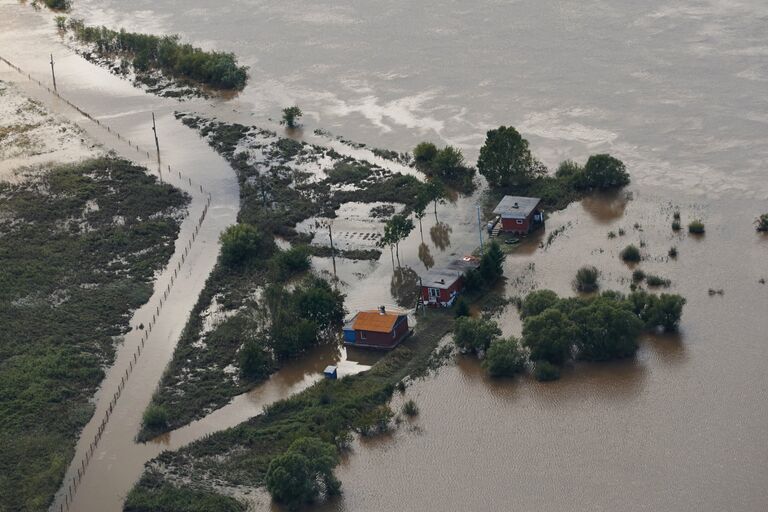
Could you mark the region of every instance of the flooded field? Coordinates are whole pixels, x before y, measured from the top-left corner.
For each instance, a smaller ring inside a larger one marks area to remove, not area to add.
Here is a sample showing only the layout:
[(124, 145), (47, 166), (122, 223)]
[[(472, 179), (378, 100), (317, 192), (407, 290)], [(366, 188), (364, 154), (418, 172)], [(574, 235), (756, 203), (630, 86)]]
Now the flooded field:
[[(156, 110), (167, 159), (184, 166), (218, 196), (219, 204), (202, 267), (213, 265), (216, 232), (233, 220), (238, 198), (228, 166), (171, 116), (177, 108), (276, 130), (280, 107), (297, 102), (305, 112), (303, 140), (360, 152), (312, 130), (318, 127), (368, 145), (406, 151), (423, 138), (458, 145), (473, 162), (487, 130), (502, 123), (516, 126), (547, 165), (608, 151), (624, 161), (634, 180), (626, 195), (587, 198), (548, 218), (546, 230), (526, 240), (506, 258), (507, 297), (546, 287), (568, 296), (576, 269), (589, 263), (601, 269), (601, 288), (629, 291), (632, 270), (617, 255), (628, 242), (643, 245), (642, 269), (672, 280), (670, 290), (688, 299), (679, 334), (645, 337), (635, 360), (621, 363), (573, 365), (558, 382), (543, 384), (530, 379), (490, 380), (475, 360), (459, 356), (433, 377), (418, 381), (405, 394), (419, 403), (420, 415), (385, 438), (358, 440), (338, 471), (345, 494), (320, 508), (340, 511), (494, 509), (647, 510), (761, 511), (768, 507), (768, 373), (768, 284), (768, 238), (755, 234), (752, 219), (768, 210), (768, 96), (768, 35), (764, 29), (768, 8), (759, 0), (687, 0), (672, 7), (658, 0), (639, 4), (627, 1), (475, 3), (352, 2), (313, 4), (269, 1), (172, 3), (76, 0), (73, 14), (91, 23), (155, 33), (175, 33), (206, 48), (233, 51), (251, 68), (251, 82), (237, 98), (177, 103), (143, 94), (60, 46), (48, 16), (11, 0), (0, 0), (0, 54), (47, 77), (47, 53), (55, 48), (60, 82), (74, 101), (90, 104), (98, 115), (135, 139), (151, 140), (149, 112)], [(355, 372), (374, 362), (363, 355), (320, 349), (209, 416), (144, 446), (133, 443), (141, 414), (166, 363), (192, 301), (206, 274), (188, 277), (190, 297), (163, 326), (164, 342), (126, 397), (128, 406), (105, 438), (105, 447), (79, 493), (79, 510), (116, 510), (149, 457), (258, 414), (264, 405), (313, 384), (326, 364), (340, 360), (344, 371)], [(417, 274), (473, 251), (479, 245), (476, 211), (482, 191), (431, 210), (399, 248), (404, 271), (394, 273), (387, 249), (378, 262), (338, 260), (336, 271), (350, 311), (382, 304), (408, 307)], [(355, 206), (333, 225), (350, 248), (371, 245), (372, 223)], [(669, 226), (676, 208), (686, 222), (700, 217), (707, 227), (704, 237), (673, 233)], [(507, 334), (520, 334), (520, 321), (511, 307), (496, 318)], [(312, 258), (316, 271), (332, 274), (330, 258)], [(0, 65), (0, 80), (18, 80)], [(268, 507), (262, 495), (252, 508)], [(678, 248), (678, 258), (667, 256), (671, 246)]]

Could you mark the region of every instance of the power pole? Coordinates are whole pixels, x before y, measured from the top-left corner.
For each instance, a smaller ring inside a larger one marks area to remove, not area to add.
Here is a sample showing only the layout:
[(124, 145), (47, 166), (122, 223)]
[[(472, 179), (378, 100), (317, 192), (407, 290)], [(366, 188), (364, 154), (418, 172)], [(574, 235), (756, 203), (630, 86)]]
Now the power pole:
[(56, 93), (57, 91), (57, 86), (56, 82), (54, 64), (54, 60), (52, 54), (50, 54), (50, 63), (51, 67), (54, 90)]
[(480, 207), (479, 205), (476, 205), (477, 212), (478, 228), (479, 232), (480, 244), (481, 252), (482, 252), (484, 248), (482, 230)]
[(337, 276), (335, 257), (335, 250), (333, 242), (332, 233), (332, 227), (330, 222), (329, 221), (328, 225), (330, 244), (331, 248), (331, 252), (333, 267), (334, 277), (338, 277)]
[(152, 118), (153, 124), (152, 129), (154, 133), (154, 137), (156, 145), (158, 164), (160, 161), (160, 151), (158, 138), (157, 133), (155, 118), (154, 111), (152, 114)]

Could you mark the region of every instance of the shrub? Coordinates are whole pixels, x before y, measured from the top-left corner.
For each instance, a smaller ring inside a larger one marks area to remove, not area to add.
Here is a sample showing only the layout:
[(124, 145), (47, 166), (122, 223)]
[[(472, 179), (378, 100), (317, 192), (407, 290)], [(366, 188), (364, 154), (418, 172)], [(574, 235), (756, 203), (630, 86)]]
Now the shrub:
[(259, 380), (267, 377), (272, 373), (273, 361), (271, 354), (260, 344), (254, 340), (248, 340), (243, 346), (240, 352), (240, 366), (241, 374), (246, 378), (252, 380)]
[(679, 211), (675, 211), (673, 214), (673, 219), (679, 221), (681, 217)]
[(292, 129), (296, 127), (298, 119), (303, 116), (303, 112), (301, 110), (298, 106), (290, 106), (292, 107), (287, 107), (282, 110), (282, 124), (285, 124), (287, 127)]
[(419, 413), (419, 409), (417, 405), (414, 400), (410, 399), (404, 403), (402, 407), (402, 411), (406, 416), (411, 417), (416, 417)]
[(666, 287), (670, 286), (671, 282), (670, 280), (654, 275), (648, 275), (646, 279), (647, 285), (653, 287)]
[(623, 228), (619, 228), (618, 231), (618, 235), (620, 236), (624, 236), (625, 234), (625, 230)]
[(571, 160), (566, 160), (561, 163), (556, 171), (555, 176), (559, 178), (571, 178), (576, 176), (583, 172), (583, 168), (578, 164)]
[(702, 221), (697, 219), (688, 224), (688, 229), (689, 233), (694, 234), (704, 234), (705, 230), (705, 227)]
[(757, 232), (768, 232), (768, 212), (760, 216), (755, 220), (756, 228)]
[(143, 427), (150, 429), (158, 429), (166, 426), (168, 421), (168, 415), (166, 409), (160, 405), (150, 404), (145, 411), (143, 415)]
[(660, 327), (667, 331), (677, 330), (682, 314), (683, 307), (686, 302), (685, 298), (675, 294), (662, 294), (658, 296), (649, 295), (646, 306), (641, 318), (645, 320), (646, 327), (651, 328)]
[(481, 350), (486, 350), (494, 339), (501, 335), (501, 331), (496, 323), (492, 321), (480, 318), (460, 317), (455, 321), (453, 337), (455, 343), (461, 350), (472, 352), (477, 352)]
[(646, 276), (644, 271), (640, 269), (637, 269), (633, 271), (632, 275), (632, 279), (633, 283), (638, 283), (642, 282), (645, 278)]
[(671, 226), (673, 231), (679, 231), (681, 228), (681, 224), (679, 220), (674, 220)]
[(597, 268), (593, 266), (585, 266), (578, 269), (574, 282), (574, 287), (581, 292), (594, 292), (599, 288), (598, 281), (599, 272)]
[(575, 311), (571, 317), (577, 328), (576, 346), (578, 351), (578, 357), (585, 360), (602, 361), (622, 358), (634, 355), (638, 347), (637, 339), (643, 327), (643, 323), (629, 310), (622, 307), (620, 303), (607, 297), (603, 296)]
[(560, 368), (546, 361), (537, 361), (534, 366), (534, 377), (539, 381), (544, 382), (558, 380), (560, 377)]
[(616, 238), (616, 233), (613, 231), (609, 231), (607, 236), (608, 236), (609, 240), (610, 239)]
[(525, 355), (521, 348), (517, 339), (513, 337), (503, 339), (498, 339), (491, 343), (483, 363), (483, 365), (492, 377), (508, 377), (520, 372), (525, 368)]
[(414, 160), (417, 168), (424, 170), (427, 170), (431, 168), (432, 163), (436, 156), (438, 151), (436, 145), (430, 142), (421, 142), (414, 148), (413, 153)]
[(599, 154), (590, 156), (583, 170), (578, 176), (576, 180), (576, 186), (583, 189), (593, 189), (604, 190), (622, 187), (630, 183), (630, 177), (623, 162), (607, 154)]
[(468, 304), (464, 298), (460, 297), (457, 302), (455, 309), (455, 313), (454, 313), (456, 317), (466, 317), (470, 316), (470, 309)]
[(311, 267), (310, 252), (308, 247), (300, 245), (283, 251), (278, 251), (273, 257), (271, 261), (272, 270), (277, 279), (286, 279), (294, 275), (306, 271)]
[(260, 231), (253, 225), (241, 223), (229, 227), (221, 234), (220, 239), (222, 245), (221, 252), (222, 262), (226, 265), (232, 267), (242, 266), (258, 256), (264, 256), (264, 254), (271, 251), (271, 241), (262, 235)]
[(668, 254), (668, 256), (672, 258), (676, 258), (678, 255), (678, 251), (676, 247), (674, 246), (673, 246), (669, 249)]
[(530, 352), (530, 360), (535, 361), (547, 361), (553, 364), (561, 364), (571, 357), (571, 348), (577, 336), (577, 330), (575, 324), (560, 311), (553, 309), (548, 309), (540, 314), (526, 318), (523, 325), (523, 344)]
[(319, 496), (323, 488), (329, 495), (337, 494), (340, 490), (340, 483), (333, 474), (333, 468), (338, 462), (338, 454), (334, 446), (314, 437), (306, 437), (295, 440), (285, 453), (274, 458), (269, 465), (266, 476), (266, 487), (275, 501), (286, 504), (290, 509), (294, 509), (301, 505), (312, 501)]
[(639, 262), (641, 259), (641, 254), (639, 249), (634, 245), (630, 244), (623, 249), (620, 254), (621, 259), (626, 262)]

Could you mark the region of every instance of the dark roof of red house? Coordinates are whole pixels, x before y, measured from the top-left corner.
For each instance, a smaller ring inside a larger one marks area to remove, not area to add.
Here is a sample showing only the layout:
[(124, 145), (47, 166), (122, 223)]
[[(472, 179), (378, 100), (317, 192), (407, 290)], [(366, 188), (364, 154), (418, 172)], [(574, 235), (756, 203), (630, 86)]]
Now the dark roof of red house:
[(504, 218), (523, 219), (527, 218), (537, 207), (541, 201), (540, 198), (516, 196), (505, 196), (492, 213), (500, 215)]

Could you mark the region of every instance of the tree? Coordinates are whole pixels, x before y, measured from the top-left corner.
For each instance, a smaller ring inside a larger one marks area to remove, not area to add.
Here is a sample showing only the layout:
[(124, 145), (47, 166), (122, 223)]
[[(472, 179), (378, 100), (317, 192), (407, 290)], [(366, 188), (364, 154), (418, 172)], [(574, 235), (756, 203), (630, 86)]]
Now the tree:
[(501, 331), (496, 323), (492, 321), (479, 318), (461, 317), (455, 320), (453, 338), (455, 343), (460, 349), (470, 352), (476, 352), (487, 349), (494, 339), (501, 335)]
[(263, 236), (259, 230), (254, 226), (250, 224), (241, 223), (228, 227), (220, 236), (222, 260), (225, 265), (232, 267), (244, 265), (252, 258), (267, 252), (271, 252), (271, 242)]
[(455, 317), (470, 317), (470, 309), (468, 304), (466, 300), (462, 297), (457, 300), (455, 311), (454, 313)]
[(651, 328), (661, 327), (667, 331), (672, 331), (676, 330), (682, 315), (683, 307), (687, 300), (678, 294), (662, 294), (659, 296), (647, 295), (647, 301), (643, 316), (641, 318), (645, 321), (646, 327)]
[(467, 192), (473, 188), (473, 179), (476, 169), (466, 166), (464, 156), (460, 150), (450, 145), (438, 151), (431, 164), (432, 174), (454, 188)]
[(545, 174), (546, 169), (531, 153), (528, 142), (512, 127), (499, 126), (501, 127), (487, 132), (485, 143), (481, 149), (477, 164), (478, 171), (487, 179), (490, 186), (496, 188), (522, 186)]
[(523, 319), (540, 314), (546, 310), (558, 304), (559, 298), (554, 291), (545, 289), (543, 290), (537, 290), (528, 294), (522, 302), (520, 314)]
[(580, 267), (578, 270), (573, 284), (577, 291), (584, 292), (593, 292), (597, 290), (599, 286), (598, 282), (599, 272), (597, 268), (591, 265)]
[(523, 329), (523, 345), (530, 350), (530, 360), (535, 361), (545, 361), (558, 365), (563, 363), (571, 357), (572, 346), (578, 334), (576, 325), (558, 310), (550, 308), (537, 315), (528, 317), (524, 320)]
[(281, 123), (286, 125), (288, 128), (292, 129), (296, 127), (298, 119), (303, 116), (303, 112), (301, 110), (298, 106), (290, 106), (292, 107), (287, 107), (282, 110), (283, 118)]
[(417, 169), (424, 171), (431, 169), (432, 163), (438, 151), (436, 145), (430, 142), (421, 142), (413, 149), (413, 155)]
[(400, 266), (399, 253), (399, 242), (405, 239), (415, 227), (412, 220), (400, 214), (392, 216), (386, 223), (384, 229), (384, 234), (379, 244), (389, 244), (395, 246), (398, 264)]
[(418, 194), (416, 203), (413, 208), (414, 215), (419, 222), (420, 234), (422, 242), (423, 244), (423, 233), (422, 220), (426, 215), (426, 208), (431, 200), (431, 197), (429, 191), (426, 186), (420, 189)]
[(275, 501), (286, 504), (292, 511), (304, 503), (311, 502), (318, 494), (317, 486), (311, 470), (309, 460), (302, 454), (289, 452), (278, 456), (271, 461), (266, 474), (266, 487)]
[(432, 202), (434, 206), (434, 213), (436, 221), (438, 220), (437, 215), (437, 208), (438, 202), (443, 203), (447, 196), (447, 192), (441, 182), (437, 180), (430, 180), (425, 184), (423, 189), (427, 203)]
[(491, 241), (488, 245), (486, 250), (483, 254), (480, 261), (479, 272), (483, 279), (485, 284), (489, 285), (495, 283), (498, 278), (502, 276), (503, 272), (503, 263), (505, 259), (505, 255), (500, 246), (496, 241)]
[(617, 188), (627, 185), (630, 181), (630, 177), (623, 162), (607, 154), (598, 154), (590, 156), (584, 168), (583, 172), (579, 173), (576, 182), (577, 187), (584, 189), (594, 189), (603, 190)]
[(620, 302), (600, 297), (585, 306), (574, 311), (571, 318), (576, 325), (578, 330), (576, 345), (579, 359), (598, 361), (603, 361), (633, 356), (638, 348), (638, 337), (643, 327), (643, 323), (628, 309), (622, 306)]
[(559, 166), (555, 174), (556, 177), (561, 178), (572, 178), (579, 175), (583, 172), (583, 168), (577, 163), (571, 160), (564, 160)]
[(244, 344), (239, 354), (240, 360), (240, 367), (241, 373), (245, 378), (253, 380), (260, 380), (271, 374), (273, 362), (271, 354), (266, 350), (264, 346), (254, 339), (249, 339)]
[(492, 377), (508, 377), (520, 372), (525, 368), (525, 354), (521, 348), (518, 340), (513, 337), (508, 338), (498, 339), (490, 343), (483, 365)]
[(620, 253), (621, 259), (626, 262), (635, 263), (639, 262), (641, 259), (641, 254), (639, 248), (633, 244), (630, 244), (623, 249)]

